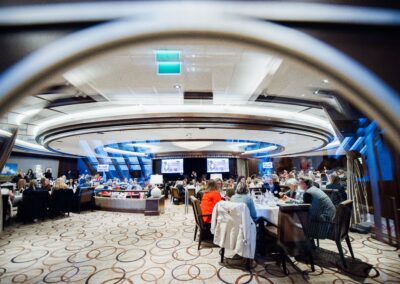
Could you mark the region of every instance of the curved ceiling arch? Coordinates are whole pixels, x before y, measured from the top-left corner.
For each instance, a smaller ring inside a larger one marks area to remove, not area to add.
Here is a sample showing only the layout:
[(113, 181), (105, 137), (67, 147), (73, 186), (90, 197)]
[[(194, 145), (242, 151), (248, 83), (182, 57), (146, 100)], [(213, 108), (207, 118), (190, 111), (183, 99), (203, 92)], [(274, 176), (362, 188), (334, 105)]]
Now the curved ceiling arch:
[[(385, 129), (387, 136), (399, 151), (400, 147), (397, 142), (400, 137), (400, 115), (398, 111), (400, 104), (399, 96), (379, 79), (363, 67), (344, 55), (328, 46), (302, 33), (275, 24), (248, 19), (227, 17), (218, 9), (212, 13), (208, 12), (185, 11), (184, 16), (178, 7), (172, 7), (167, 16), (155, 13), (150, 22), (146, 20), (129, 19), (101, 25), (76, 33), (35, 52), (8, 70), (0, 80), (0, 110), (4, 111), (24, 97), (40, 89), (48, 78), (90, 57), (127, 44), (148, 42), (156, 39), (201, 37), (210, 38), (222, 38), (234, 42), (242, 42), (260, 49), (273, 50), (309, 65), (315, 69), (321, 71), (340, 82), (343, 87), (340, 94), (346, 99), (355, 104), (366, 114), (377, 121), (381, 128)], [(175, 21), (171, 21), (171, 15), (175, 15)]]

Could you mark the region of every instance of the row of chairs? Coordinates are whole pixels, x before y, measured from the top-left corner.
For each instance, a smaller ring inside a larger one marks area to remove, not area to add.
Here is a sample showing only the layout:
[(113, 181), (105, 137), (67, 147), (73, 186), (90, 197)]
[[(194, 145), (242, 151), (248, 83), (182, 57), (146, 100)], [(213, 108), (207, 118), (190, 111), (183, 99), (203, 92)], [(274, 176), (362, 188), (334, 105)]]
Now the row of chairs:
[[(184, 199), (185, 197), (184, 195), (180, 194), (179, 189), (175, 187), (171, 187), (171, 199), (174, 204), (178, 204), (186, 202), (185, 201)], [(189, 200), (191, 196), (195, 196), (195, 190), (194, 188), (191, 188), (187, 189), (187, 192)]]
[(70, 212), (76, 212), (80, 213), (83, 206), (87, 206), (93, 210), (93, 188), (78, 188), (74, 194), (73, 189), (55, 190), (51, 193), (51, 196), (47, 190), (28, 190), (24, 191), (22, 201), (18, 208), (18, 218), (25, 223), (36, 219), (43, 219), (49, 217), (53, 217), (64, 214), (70, 215)]
[(65, 190), (60, 190), (54, 191), (50, 196), (48, 190), (25, 190), (23, 194), (23, 198), (21, 203), (18, 208), (18, 216), (21, 221), (26, 222), (32, 221), (35, 219), (44, 219), (44, 218), (56, 216), (62, 213), (67, 213), (68, 215), (71, 211), (73, 192), (70, 188)]
[[(267, 239), (275, 244), (272, 249), (270, 245), (269, 252), (277, 252), (280, 256), (280, 263), (285, 274), (289, 274), (286, 265), (288, 260), (296, 268), (288, 256), (293, 256), (304, 255), (309, 263), (312, 271), (315, 271), (313, 255), (314, 241), (315, 236), (310, 235), (308, 228), (308, 213), (310, 206), (309, 204), (299, 204), (301, 205), (283, 206), (280, 207), (277, 226), (270, 224), (264, 226), (262, 222), (258, 225), (264, 227), (258, 229), (258, 233), (265, 233)], [(347, 269), (347, 264), (343, 252), (342, 241), (345, 240), (349, 249), (352, 258), (354, 259), (354, 254), (351, 245), (349, 234), (348, 236), (353, 200), (346, 200), (337, 207), (335, 218), (331, 224), (332, 229), (327, 239), (335, 241), (337, 246), (343, 267)], [(199, 231), (199, 236), (198, 249), (200, 249), (203, 241), (213, 239), (208, 224), (204, 223), (202, 217), (211, 215), (206, 215), (202, 214), (199, 200), (192, 196), (191, 199), (196, 225), (194, 235), (195, 241)], [(223, 262), (223, 248), (221, 251), (221, 262)], [(264, 243), (266, 239), (262, 237)]]

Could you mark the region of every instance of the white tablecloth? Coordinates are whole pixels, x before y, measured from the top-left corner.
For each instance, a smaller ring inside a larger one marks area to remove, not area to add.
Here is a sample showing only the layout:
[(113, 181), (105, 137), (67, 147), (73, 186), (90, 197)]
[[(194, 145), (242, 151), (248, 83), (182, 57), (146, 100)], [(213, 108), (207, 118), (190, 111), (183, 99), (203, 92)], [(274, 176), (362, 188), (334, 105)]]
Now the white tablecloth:
[(256, 212), (257, 212), (257, 216), (262, 216), (266, 218), (272, 224), (277, 226), (278, 224), (279, 207), (277, 206), (269, 206), (265, 204), (255, 204)]

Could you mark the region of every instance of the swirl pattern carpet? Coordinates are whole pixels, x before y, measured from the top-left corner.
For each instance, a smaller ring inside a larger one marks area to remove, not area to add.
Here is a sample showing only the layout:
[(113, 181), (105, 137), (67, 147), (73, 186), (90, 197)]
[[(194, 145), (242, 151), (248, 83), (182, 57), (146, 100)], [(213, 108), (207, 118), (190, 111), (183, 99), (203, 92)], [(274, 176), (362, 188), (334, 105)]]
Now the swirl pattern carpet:
[[(345, 251), (349, 269), (342, 269), (335, 242), (330, 241), (320, 241), (320, 247), (315, 252), (316, 271), (307, 275), (297, 272), (289, 265), (290, 274), (286, 276), (274, 260), (268, 256), (263, 258), (257, 257), (253, 263), (251, 272), (246, 271), (243, 260), (227, 253), (225, 264), (220, 264), (219, 248), (206, 243), (200, 251), (197, 250), (197, 241), (193, 241), (194, 227), (194, 220), (192, 211), (185, 215), (183, 206), (172, 205), (167, 201), (166, 213), (159, 216), (150, 216), (146, 217), (142, 214), (120, 213), (102, 211), (86, 212), (56, 219), (51, 219), (26, 225), (18, 224), (7, 228), (0, 237), (0, 283), (161, 283), (331, 283), (400, 283), (400, 262), (399, 253), (395, 248), (379, 242), (366, 235), (351, 234), (356, 260), (351, 259), (347, 250)], [(295, 264), (303, 270), (311, 269), (305, 264), (294, 260)]]

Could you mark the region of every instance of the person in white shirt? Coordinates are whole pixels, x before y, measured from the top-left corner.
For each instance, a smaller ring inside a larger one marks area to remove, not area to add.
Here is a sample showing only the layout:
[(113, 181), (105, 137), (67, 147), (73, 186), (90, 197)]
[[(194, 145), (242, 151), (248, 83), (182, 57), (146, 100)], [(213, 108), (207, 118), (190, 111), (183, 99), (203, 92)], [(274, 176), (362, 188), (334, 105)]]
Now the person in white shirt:
[(297, 203), (301, 203), (303, 199), (303, 195), (304, 191), (300, 189), (298, 189), (298, 181), (295, 179), (289, 179), (286, 181), (286, 185), (290, 188), (288, 191), (284, 192), (280, 192), (279, 195), (285, 201), (293, 201)]

